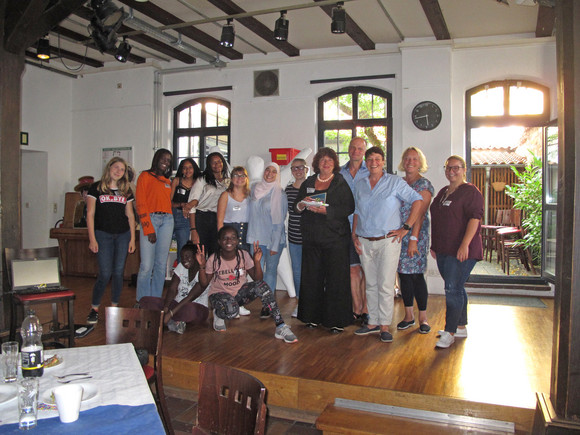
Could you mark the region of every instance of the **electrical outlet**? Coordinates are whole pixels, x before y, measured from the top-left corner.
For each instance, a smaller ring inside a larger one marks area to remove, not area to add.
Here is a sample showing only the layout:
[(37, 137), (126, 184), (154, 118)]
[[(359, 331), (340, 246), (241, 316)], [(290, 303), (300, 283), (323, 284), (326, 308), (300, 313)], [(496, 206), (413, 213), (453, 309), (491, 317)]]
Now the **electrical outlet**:
[(56, 215), (57, 211), (57, 203), (54, 203), (53, 206), (53, 213), (55, 213)]

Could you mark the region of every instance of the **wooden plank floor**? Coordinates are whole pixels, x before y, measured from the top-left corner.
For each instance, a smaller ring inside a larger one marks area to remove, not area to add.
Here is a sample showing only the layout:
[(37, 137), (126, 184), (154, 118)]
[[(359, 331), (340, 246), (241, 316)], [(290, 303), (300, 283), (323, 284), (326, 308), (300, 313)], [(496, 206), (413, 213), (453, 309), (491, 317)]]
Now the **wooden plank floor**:
[[(394, 342), (389, 344), (381, 343), (377, 336), (358, 337), (353, 335), (356, 326), (347, 327), (343, 334), (333, 335), (323, 328), (307, 329), (297, 320), (289, 317), (297, 302), (279, 290), (277, 299), (285, 319), (299, 338), (299, 343), (287, 344), (275, 339), (273, 320), (259, 320), (260, 302), (256, 301), (249, 305), (252, 315), (227, 322), (228, 332), (218, 333), (211, 328), (211, 318), (205, 326), (188, 327), (184, 335), (167, 332), (164, 337), (164, 373), (166, 384), (188, 388), (197, 383), (197, 362), (211, 361), (260, 374), (269, 389), (269, 401), (279, 406), (320, 412), (329, 400), (323, 390), (332, 386), (347, 398), (355, 389), (375, 401), (386, 390), (411, 397), (417, 394), (436, 397), (420, 396), (423, 403), (445, 398), (532, 410), (535, 406), (535, 392), (549, 392), (551, 360), (553, 300), (542, 299), (547, 308), (473, 304), (469, 308), (469, 339), (459, 340), (449, 349), (435, 349), (436, 332), (444, 326), (445, 301), (443, 296), (430, 296), (428, 312), (432, 330), (430, 334), (419, 334), (416, 327), (394, 332)], [(89, 309), (93, 279), (64, 277), (64, 283), (76, 292), (75, 315), (76, 323), (84, 323)], [(102, 316), (93, 333), (77, 342), (77, 346), (104, 344), (104, 320)], [(123, 292), (121, 306), (132, 306), (135, 300), (135, 289), (126, 287)], [(402, 318), (404, 309), (402, 300), (396, 299), (394, 325)], [(301, 390), (302, 394), (290, 400), (291, 394)], [(103, 303), (109, 303), (108, 292)]]

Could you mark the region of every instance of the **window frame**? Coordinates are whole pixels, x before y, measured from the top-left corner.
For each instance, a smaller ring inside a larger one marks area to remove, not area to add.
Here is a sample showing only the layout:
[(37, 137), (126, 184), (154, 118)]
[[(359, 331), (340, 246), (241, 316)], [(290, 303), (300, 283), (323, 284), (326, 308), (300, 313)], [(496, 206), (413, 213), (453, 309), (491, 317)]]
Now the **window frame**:
[[(386, 160), (386, 164), (385, 168), (387, 172), (392, 173), (393, 159), (393, 139), (392, 127), (393, 123), (392, 114), (392, 93), (380, 88), (365, 86), (349, 86), (334, 90), (322, 95), (318, 99), (317, 115), (318, 123), (318, 138), (317, 149), (324, 144), (324, 133), (328, 130), (351, 130), (351, 138), (356, 136), (356, 131), (357, 127), (370, 127), (381, 126), (386, 128), (386, 142), (384, 148)], [(378, 118), (362, 119), (358, 118), (358, 95), (362, 93), (372, 94), (386, 99), (386, 118)], [(347, 120), (336, 120), (324, 121), (324, 105), (327, 101), (346, 94), (352, 94), (352, 106), (353, 115), (351, 119)]]
[[(193, 137), (197, 136), (200, 138), (199, 149), (200, 160), (199, 165), (202, 172), (205, 168), (205, 161), (207, 156), (206, 149), (206, 137), (227, 136), (227, 153), (226, 160), (229, 164), (231, 156), (231, 104), (229, 101), (213, 97), (200, 97), (183, 102), (173, 108), (173, 152), (174, 158), (172, 164), (174, 171), (179, 166), (178, 158), (185, 158), (191, 156), (178, 156), (178, 142), (180, 137)], [(228, 111), (228, 115), (227, 126), (206, 127), (207, 118), (206, 103), (213, 103), (227, 107)], [(179, 112), (184, 110), (199, 103), (201, 104), (201, 126), (196, 128), (178, 128)]]

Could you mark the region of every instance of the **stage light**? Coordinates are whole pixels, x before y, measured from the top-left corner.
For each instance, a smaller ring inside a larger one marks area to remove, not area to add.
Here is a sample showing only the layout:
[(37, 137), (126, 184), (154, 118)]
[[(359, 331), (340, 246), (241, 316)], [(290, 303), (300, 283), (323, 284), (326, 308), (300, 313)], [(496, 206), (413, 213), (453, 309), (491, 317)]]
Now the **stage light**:
[(235, 39), (235, 32), (234, 27), (232, 23), (234, 19), (228, 19), (226, 25), (222, 27), (222, 32), (220, 42), (222, 46), (230, 48), (233, 47)]
[(126, 62), (132, 48), (130, 44), (127, 41), (125, 36), (117, 49), (115, 56), (116, 59), (120, 62), (124, 63)]
[(285, 17), (287, 12), (288, 11), (284, 10), (280, 12), (280, 18), (276, 20), (275, 25), (274, 36), (276, 40), (287, 41), (288, 37), (289, 27), (289, 21)]
[(332, 33), (341, 34), (346, 33), (346, 12), (343, 8), (344, 2), (338, 2), (335, 7), (332, 11), (332, 20), (331, 29)]
[(37, 51), (37, 58), (41, 59), (42, 60), (46, 60), (50, 59), (50, 44), (48, 38), (43, 38), (38, 40)]

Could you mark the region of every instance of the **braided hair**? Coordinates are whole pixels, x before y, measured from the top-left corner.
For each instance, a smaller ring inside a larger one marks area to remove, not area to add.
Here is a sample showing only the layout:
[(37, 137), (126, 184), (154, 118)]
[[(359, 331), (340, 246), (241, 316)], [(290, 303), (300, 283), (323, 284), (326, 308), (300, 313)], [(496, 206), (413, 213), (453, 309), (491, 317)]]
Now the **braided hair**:
[[(243, 266), (245, 269), (245, 262), (243, 254), (238, 247), (238, 244), (236, 243), (235, 251), (236, 259), (236, 264), (235, 268), (236, 274), (236, 279), (239, 279), (240, 275), (240, 268), (243, 262)], [(214, 256), (213, 265), (213, 270), (219, 270), (221, 263), (221, 259), (222, 249), (220, 244), (218, 242), (218, 246)], [(218, 231), (218, 241), (228, 230), (234, 233), (237, 239), (239, 239), (239, 235), (237, 229), (231, 226), (225, 225)], [(214, 275), (214, 279), (218, 278), (216, 273), (216, 275)]]

